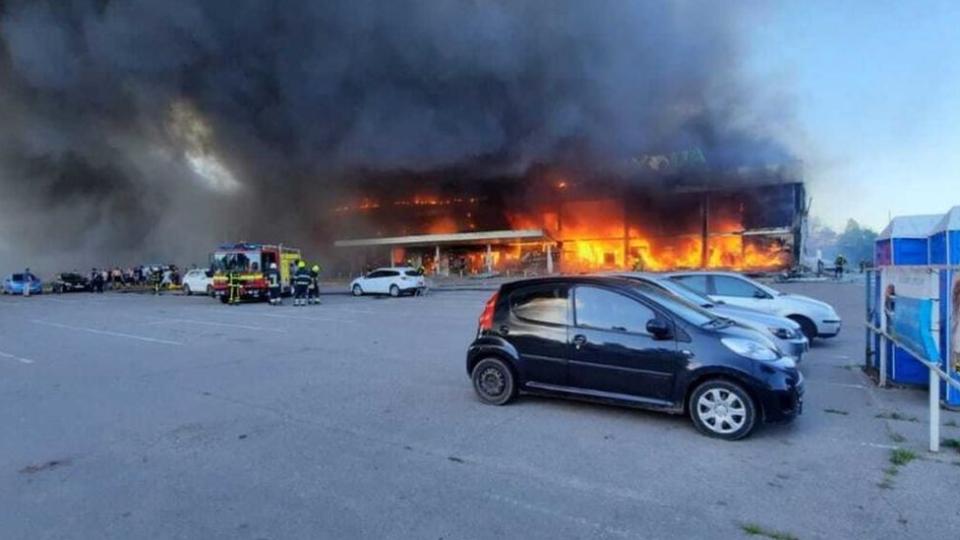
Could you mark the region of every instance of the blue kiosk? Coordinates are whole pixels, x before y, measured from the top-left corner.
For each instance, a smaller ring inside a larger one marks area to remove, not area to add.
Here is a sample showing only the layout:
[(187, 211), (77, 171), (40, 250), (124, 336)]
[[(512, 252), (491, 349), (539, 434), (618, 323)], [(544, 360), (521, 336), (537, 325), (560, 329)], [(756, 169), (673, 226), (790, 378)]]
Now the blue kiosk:
[[(872, 288), (875, 295), (874, 306), (882, 306), (884, 301), (882, 286), (883, 267), (908, 266), (926, 266), (930, 264), (930, 247), (929, 240), (931, 232), (943, 218), (942, 214), (895, 217), (878, 236), (875, 247), (875, 265), (881, 270), (874, 276), (876, 280)], [(886, 341), (886, 379), (899, 384), (928, 385), (929, 372), (926, 366), (905, 350)], [(880, 369), (879, 355), (875, 355), (873, 361), (875, 369)], [(872, 350), (879, 350), (881, 340), (877, 336)], [(875, 317), (874, 324), (880, 325), (880, 317)]]
[[(951, 307), (960, 304), (960, 285), (957, 281), (957, 267), (960, 267), (960, 206), (955, 206), (933, 227), (929, 239), (929, 264), (935, 268), (939, 268), (940, 312), (940, 327), (939, 344), (943, 360), (942, 368), (958, 380), (957, 375), (959, 358), (952, 357), (951, 351), (960, 349), (960, 321), (955, 320), (959, 314), (951, 311)], [(953, 407), (960, 407), (960, 391), (943, 381), (941, 385), (941, 394), (947, 404)]]

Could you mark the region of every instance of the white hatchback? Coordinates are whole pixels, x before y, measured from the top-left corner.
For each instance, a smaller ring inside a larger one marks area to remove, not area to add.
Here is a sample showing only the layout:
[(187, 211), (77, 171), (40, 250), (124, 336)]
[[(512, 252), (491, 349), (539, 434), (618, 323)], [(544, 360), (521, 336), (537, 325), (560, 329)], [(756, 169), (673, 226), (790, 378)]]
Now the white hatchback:
[(354, 296), (361, 296), (365, 294), (386, 294), (395, 297), (405, 294), (419, 294), (425, 289), (425, 279), (420, 271), (411, 267), (396, 267), (394, 268), (379, 268), (352, 281), (350, 285), (350, 290)]
[(806, 296), (784, 293), (742, 275), (731, 272), (674, 272), (665, 276), (715, 300), (729, 304), (753, 309), (788, 318), (797, 322), (808, 339), (835, 337), (841, 330), (841, 318), (831, 305)]
[(212, 277), (208, 276), (208, 271), (204, 269), (191, 269), (182, 277), (182, 287), (183, 291), (186, 295), (199, 294), (204, 294), (209, 296), (213, 296), (213, 281)]

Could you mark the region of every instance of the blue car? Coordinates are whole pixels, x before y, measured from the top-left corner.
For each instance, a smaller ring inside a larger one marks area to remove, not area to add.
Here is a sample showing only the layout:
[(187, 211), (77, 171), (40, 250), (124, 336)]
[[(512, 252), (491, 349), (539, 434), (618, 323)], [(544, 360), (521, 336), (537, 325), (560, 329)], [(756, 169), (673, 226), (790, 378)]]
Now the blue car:
[(22, 295), (24, 292), (24, 287), (29, 287), (29, 294), (42, 294), (42, 282), (33, 274), (16, 273), (8, 276), (4, 279), (2, 290), (3, 294), (11, 294)]

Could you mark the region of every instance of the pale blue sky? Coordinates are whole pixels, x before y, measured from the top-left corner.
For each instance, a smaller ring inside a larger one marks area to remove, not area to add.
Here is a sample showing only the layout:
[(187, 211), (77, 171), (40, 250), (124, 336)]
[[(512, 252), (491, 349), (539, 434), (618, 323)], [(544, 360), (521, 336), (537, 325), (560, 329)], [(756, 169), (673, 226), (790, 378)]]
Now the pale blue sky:
[(814, 200), (812, 213), (833, 226), (842, 226), (849, 216), (880, 230), (890, 215), (943, 212), (960, 203), (960, 1), (853, 1), (793, 0), (770, 4), (751, 32), (748, 68), (759, 84), (773, 88), (780, 87), (795, 111), (803, 136), (791, 137), (806, 166), (809, 191)]

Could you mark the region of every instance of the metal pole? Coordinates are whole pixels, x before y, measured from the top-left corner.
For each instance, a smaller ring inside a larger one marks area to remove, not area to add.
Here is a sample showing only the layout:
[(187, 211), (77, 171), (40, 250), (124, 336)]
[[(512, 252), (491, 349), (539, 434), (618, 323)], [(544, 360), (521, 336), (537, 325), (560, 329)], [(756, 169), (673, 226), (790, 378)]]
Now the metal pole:
[(486, 244), (486, 263), (487, 273), (493, 273), (493, 267), (492, 248), (491, 244)]
[(436, 244), (435, 248), (434, 267), (434, 271), (435, 275), (440, 275), (440, 246)]
[(939, 377), (935, 370), (929, 369), (929, 409), (930, 417), (929, 434), (930, 438), (929, 443), (929, 450), (932, 452), (939, 452), (940, 440), (940, 412), (939, 408), (940, 404)]
[(881, 333), (879, 342), (880, 348), (879, 377), (878, 386), (882, 388), (886, 386), (887, 360), (887, 338)]
[(546, 257), (547, 255), (546, 268), (547, 274), (553, 274), (554, 268), (553, 270), (552, 250), (552, 246), (549, 242), (546, 245)]

